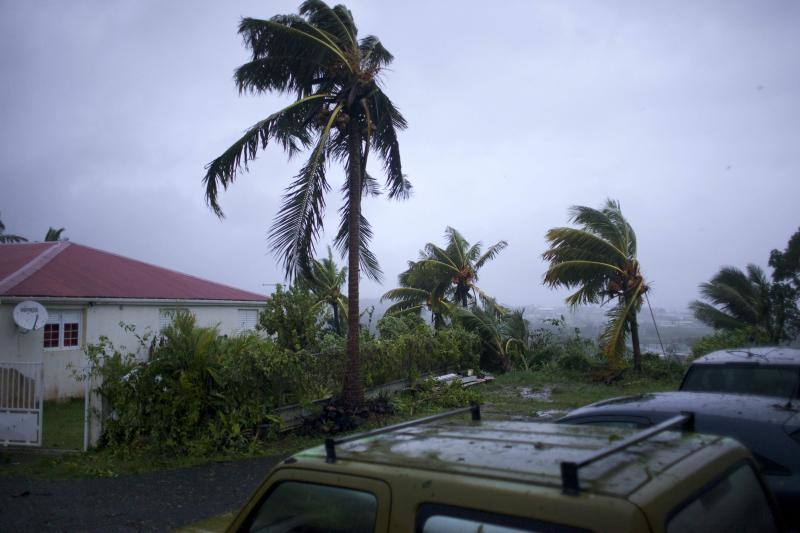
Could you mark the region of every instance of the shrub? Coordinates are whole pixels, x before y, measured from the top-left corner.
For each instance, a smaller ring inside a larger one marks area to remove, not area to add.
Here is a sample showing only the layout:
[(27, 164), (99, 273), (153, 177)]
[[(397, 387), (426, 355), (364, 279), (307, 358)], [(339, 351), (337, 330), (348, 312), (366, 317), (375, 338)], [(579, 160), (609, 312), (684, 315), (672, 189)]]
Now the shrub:
[(725, 331), (717, 331), (709, 335), (704, 336), (696, 340), (692, 347), (691, 360), (695, 359), (714, 351), (730, 348), (738, 348), (768, 343), (768, 338), (762, 333), (755, 330), (745, 329)]

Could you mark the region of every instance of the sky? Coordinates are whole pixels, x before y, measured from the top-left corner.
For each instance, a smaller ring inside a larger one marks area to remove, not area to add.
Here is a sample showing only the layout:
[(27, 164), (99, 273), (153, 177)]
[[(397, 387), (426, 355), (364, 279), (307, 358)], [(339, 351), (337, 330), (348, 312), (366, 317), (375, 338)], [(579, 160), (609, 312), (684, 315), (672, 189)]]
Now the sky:
[[(396, 285), (397, 275), (428, 241), (441, 244), (446, 226), (455, 227), (471, 242), (508, 241), (509, 247), (480, 272), (479, 286), (509, 306), (558, 306), (568, 293), (542, 286), (546, 230), (567, 224), (570, 205), (601, 206), (607, 197), (617, 199), (638, 236), (639, 256), (653, 306), (682, 310), (721, 265), (766, 264), (770, 249), (783, 248), (800, 223), (800, 3), (789, 1), (609, 1), (431, 2), (348, 1), (361, 35), (376, 34), (397, 59), (383, 75), (383, 87), (410, 123), (400, 137), (404, 173), (414, 185), (414, 195), (402, 203), (382, 198), (365, 200), (364, 211), (375, 231), (373, 248), (386, 275), (382, 285), (362, 280), (361, 297), (375, 298)], [(220, 221), (205, 204), (201, 182), (206, 164), (225, 150), (248, 127), (291, 101), (286, 95), (239, 96), (232, 80), (233, 70), (249, 58), (236, 31), (241, 16), (261, 18), (296, 12), (299, 2), (275, 1), (0, 1), (0, 216), (8, 232), (41, 241), (49, 227), (63, 227), (70, 240), (252, 291), (269, 293), (284, 273), (267, 244), (267, 234), (285, 188), (303, 159), (288, 160), (277, 146), (269, 146), (220, 199), (226, 217)], [(342, 170), (328, 172), (334, 186), (318, 251), (323, 252), (336, 231)]]

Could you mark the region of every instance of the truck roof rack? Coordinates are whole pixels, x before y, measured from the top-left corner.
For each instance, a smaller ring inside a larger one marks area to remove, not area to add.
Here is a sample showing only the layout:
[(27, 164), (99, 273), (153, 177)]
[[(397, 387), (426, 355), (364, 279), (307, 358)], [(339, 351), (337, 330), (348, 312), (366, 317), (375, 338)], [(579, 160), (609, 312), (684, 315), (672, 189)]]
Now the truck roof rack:
[(566, 461), (560, 463), (562, 482), (562, 493), (569, 495), (578, 495), (580, 491), (578, 472), (580, 468), (593, 463), (645, 440), (655, 435), (679, 426), (685, 431), (694, 431), (694, 414), (690, 412), (682, 412), (681, 414), (670, 418), (654, 426), (634, 434), (627, 438), (623, 439), (616, 444), (597, 451), (578, 462)]
[(337, 439), (330, 437), (325, 439), (326, 463), (336, 463), (336, 445), (342, 444), (369, 437), (387, 433), (400, 429), (411, 427), (462, 414), (470, 411), (473, 422), (481, 420), (480, 404), (476, 403), (468, 407), (461, 408), (438, 414), (388, 426), (381, 428)]

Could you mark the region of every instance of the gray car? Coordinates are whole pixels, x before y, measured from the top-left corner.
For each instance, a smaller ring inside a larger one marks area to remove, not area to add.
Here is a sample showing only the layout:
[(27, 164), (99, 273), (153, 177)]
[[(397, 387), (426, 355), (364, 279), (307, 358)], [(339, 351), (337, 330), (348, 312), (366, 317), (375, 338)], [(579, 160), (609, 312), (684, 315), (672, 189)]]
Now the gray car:
[(642, 428), (656, 424), (683, 412), (692, 412), (695, 416), (695, 430), (699, 433), (734, 437), (748, 447), (760, 465), (765, 479), (772, 490), (789, 522), (796, 527), (800, 524), (800, 401), (791, 401), (782, 397), (692, 392), (666, 392), (617, 398), (596, 403), (577, 409), (560, 419), (558, 423)]
[(758, 347), (756, 348), (740, 348), (715, 351), (692, 362), (683, 379), (680, 390), (694, 392), (716, 392), (770, 396), (788, 401), (800, 399), (800, 350), (783, 347)]

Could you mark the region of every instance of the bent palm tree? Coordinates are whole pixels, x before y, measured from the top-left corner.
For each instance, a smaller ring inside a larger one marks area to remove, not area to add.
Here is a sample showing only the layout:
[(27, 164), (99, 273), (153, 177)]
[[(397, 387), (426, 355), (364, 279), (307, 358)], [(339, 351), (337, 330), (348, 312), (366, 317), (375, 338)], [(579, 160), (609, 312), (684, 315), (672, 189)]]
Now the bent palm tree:
[(393, 315), (407, 312), (418, 313), (424, 308), (431, 313), (431, 321), (435, 329), (441, 329), (445, 324), (445, 316), (448, 312), (444, 299), (448, 283), (442, 283), (436, 272), (430, 269), (418, 268), (415, 262), (408, 261), (409, 268), (398, 276), (399, 287), (388, 291), (381, 297), (381, 301), (390, 300), (395, 302), (386, 310), (386, 314)]
[(320, 260), (314, 260), (310, 272), (303, 275), (301, 281), (312, 293), (317, 299), (316, 308), (322, 305), (330, 306), (333, 317), (333, 328), (337, 334), (343, 334), (343, 330), (340, 317), (347, 317), (347, 301), (340, 289), (347, 279), (347, 267), (339, 269), (333, 258), (332, 250), (328, 246), (328, 256)]
[(17, 235), (4, 233), (5, 231), (5, 226), (0, 219), (0, 243), (12, 243), (27, 242), (26, 238)]
[(483, 299), (488, 298), (477, 285), (479, 270), (487, 263), (492, 260), (508, 245), (503, 239), (491, 246), (482, 254), (482, 242), (471, 245), (458, 231), (451, 227), (447, 227), (445, 232), (446, 246), (442, 248), (429, 242), (421, 252), (418, 261), (409, 263), (409, 268), (399, 276), (400, 287), (387, 292), (382, 298), (397, 302), (386, 312), (401, 312), (409, 310), (418, 310), (425, 306), (432, 312), (434, 323), (443, 324), (442, 314), (448, 309), (442, 303), (453, 302), (465, 309), (479, 297)]
[(291, 156), (310, 148), (310, 157), (286, 190), (282, 205), (270, 230), (270, 244), (281, 260), (289, 279), (310, 266), (316, 239), (322, 229), (326, 193), (331, 189), (326, 176), (327, 165), (333, 161), (344, 164), (347, 179), (342, 188), (344, 203), (340, 209), (341, 219), (335, 245), (348, 259), (348, 307), (347, 362), (342, 392), (345, 404), (352, 407), (364, 401), (358, 340), (359, 320), (359, 276), (362, 269), (367, 276), (377, 279), (381, 276), (377, 260), (368, 247), (373, 232), (361, 211), (362, 196), (378, 194), (378, 184), (366, 171), (370, 151), (374, 151), (383, 162), (389, 198), (406, 198), (411, 186), (402, 173), (397, 130), (406, 128), (406, 121), (378, 84), (382, 71), (394, 59), (377, 38), (370, 35), (359, 39), (351, 13), (343, 4), (331, 7), (319, 0), (309, 0), (301, 4), (298, 15), (279, 15), (267, 20), (244, 18), (238, 26), (246, 47), (252, 51), (252, 60), (236, 69), (235, 78), (240, 93), (291, 93), (297, 99), (285, 108), (258, 122), (227, 150), (208, 165), (204, 181), (207, 202), (218, 216), (223, 216), (218, 201), (219, 189), (229, 187), (243, 168), (271, 142), (276, 142)]
[(736, 330), (747, 329), (775, 343), (787, 340), (784, 294), (777, 289), (779, 284), (771, 284), (763, 270), (755, 264), (748, 264), (745, 271), (729, 266), (721, 268), (708, 282), (700, 285), (701, 297), (708, 302), (696, 300), (689, 305), (697, 319), (715, 329), (726, 330)]
[(601, 342), (608, 360), (616, 364), (624, 352), (628, 333), (632, 340), (635, 370), (641, 370), (641, 356), (638, 332), (637, 314), (641, 307), (643, 297), (648, 288), (640, 271), (640, 266), (636, 257), (637, 247), (635, 232), (623, 216), (618, 202), (609, 199), (600, 210), (582, 206), (573, 206), (570, 210), (570, 223), (579, 224), (580, 228), (562, 227), (550, 229), (546, 235), (550, 248), (543, 253), (543, 258), (551, 264), (544, 276), (544, 283), (551, 287), (579, 288), (565, 300), (572, 307), (589, 303), (605, 304), (614, 300), (618, 304), (607, 312), (609, 321), (601, 336)]

